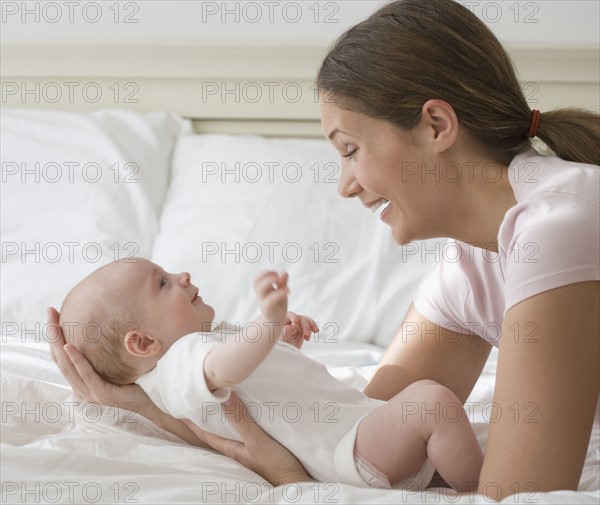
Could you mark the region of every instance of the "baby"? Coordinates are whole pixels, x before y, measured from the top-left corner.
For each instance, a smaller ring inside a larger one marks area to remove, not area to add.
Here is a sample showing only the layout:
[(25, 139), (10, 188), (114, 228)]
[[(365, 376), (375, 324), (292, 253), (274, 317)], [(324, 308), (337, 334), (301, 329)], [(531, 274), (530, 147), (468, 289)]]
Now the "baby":
[(295, 455), (315, 480), (340, 482), (365, 487), (425, 489), (435, 469), (458, 492), (475, 489), (482, 465), (483, 455), (461, 403), (451, 391), (435, 382), (426, 380), (415, 382), (387, 402), (373, 399), (330, 375), (325, 366), (303, 354), (300, 347), (318, 328), (312, 319), (288, 311), (288, 275), (265, 271), (255, 279), (254, 287), (259, 301), (261, 315), (253, 322), (237, 328), (227, 323), (213, 324), (215, 311), (202, 300), (188, 273), (172, 274), (146, 259), (130, 258), (101, 267), (75, 286), (66, 297), (60, 312), (60, 324), (68, 342), (73, 342), (105, 379), (116, 384), (138, 383), (160, 409), (177, 418), (188, 418), (206, 430), (227, 438), (242, 440), (221, 412), (220, 405), (234, 391), (245, 403), (260, 427)]

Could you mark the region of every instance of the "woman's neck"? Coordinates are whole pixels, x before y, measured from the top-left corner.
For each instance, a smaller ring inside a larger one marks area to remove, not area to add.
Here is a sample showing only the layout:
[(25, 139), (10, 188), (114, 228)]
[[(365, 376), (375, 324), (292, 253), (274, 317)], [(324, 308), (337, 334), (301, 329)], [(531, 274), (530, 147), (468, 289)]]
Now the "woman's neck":
[(457, 198), (458, 204), (455, 209), (459, 218), (453, 220), (454, 225), (448, 236), (465, 243), (494, 252), (498, 252), (498, 237), (499, 229), (507, 211), (517, 203), (514, 192), (509, 180), (509, 171), (507, 166), (503, 166), (488, 160), (483, 159), (476, 163), (472, 163), (473, 168), (473, 181), (467, 181), (460, 187), (460, 198)]

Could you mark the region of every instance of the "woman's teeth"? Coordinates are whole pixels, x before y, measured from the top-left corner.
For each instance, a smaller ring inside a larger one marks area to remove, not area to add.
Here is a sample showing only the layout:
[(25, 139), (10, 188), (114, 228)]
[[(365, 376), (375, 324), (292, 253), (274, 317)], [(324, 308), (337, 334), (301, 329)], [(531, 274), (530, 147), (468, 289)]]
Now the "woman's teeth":
[(383, 198), (382, 199), (375, 203), (371, 208), (371, 209), (373, 213), (377, 213), (380, 215), (388, 206), (390, 202), (387, 199)]

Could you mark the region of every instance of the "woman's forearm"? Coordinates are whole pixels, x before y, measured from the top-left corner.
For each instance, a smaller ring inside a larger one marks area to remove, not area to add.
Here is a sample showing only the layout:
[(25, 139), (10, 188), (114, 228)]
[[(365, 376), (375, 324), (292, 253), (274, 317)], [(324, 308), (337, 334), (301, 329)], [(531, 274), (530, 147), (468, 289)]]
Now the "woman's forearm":
[(156, 408), (156, 412), (149, 412), (152, 417), (141, 413), (160, 428), (170, 432), (192, 445), (212, 450), (213, 449), (203, 442), (188, 428), (184, 422), (169, 415)]
[(434, 380), (450, 389), (463, 403), (467, 400), (484, 366), (493, 346), (478, 336), (453, 332), (426, 319), (411, 304), (399, 331), (387, 350), (372, 379), (365, 389), (365, 394), (373, 398), (388, 400), (413, 382), (424, 379)]

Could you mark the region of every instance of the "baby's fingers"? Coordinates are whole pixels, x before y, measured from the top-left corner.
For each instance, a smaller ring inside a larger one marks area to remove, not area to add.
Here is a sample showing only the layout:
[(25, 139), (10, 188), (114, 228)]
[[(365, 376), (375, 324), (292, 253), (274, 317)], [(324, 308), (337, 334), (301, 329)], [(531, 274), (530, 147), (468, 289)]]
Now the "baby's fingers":
[(256, 278), (255, 285), (255, 290), (260, 298), (265, 298), (270, 293), (274, 291), (283, 289), (285, 293), (289, 293), (289, 288), (287, 288), (287, 283), (288, 277), (287, 273), (282, 274), (281, 276), (275, 272), (268, 272)]
[(288, 311), (287, 314), (287, 318), (289, 323), (296, 326), (299, 326), (299, 321), (300, 317), (296, 314), (294, 312)]
[(311, 338), (311, 333), (318, 333), (319, 329), (317, 325), (313, 319), (307, 316), (301, 316), (300, 320), (302, 324), (302, 333), (305, 339), (308, 340)]
[(300, 321), (301, 331), (304, 338), (310, 338), (311, 332), (311, 328), (310, 323), (307, 318), (304, 316), (300, 318)]

